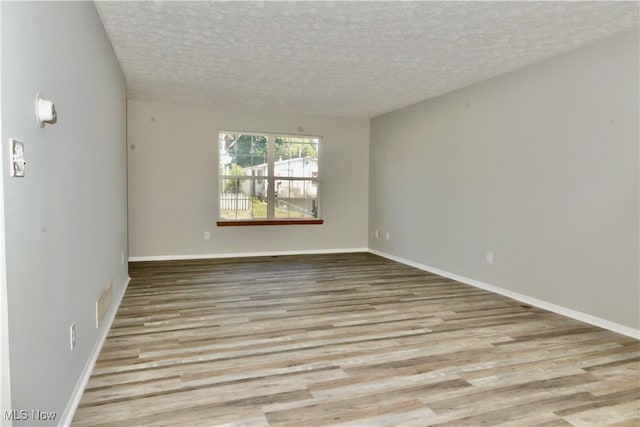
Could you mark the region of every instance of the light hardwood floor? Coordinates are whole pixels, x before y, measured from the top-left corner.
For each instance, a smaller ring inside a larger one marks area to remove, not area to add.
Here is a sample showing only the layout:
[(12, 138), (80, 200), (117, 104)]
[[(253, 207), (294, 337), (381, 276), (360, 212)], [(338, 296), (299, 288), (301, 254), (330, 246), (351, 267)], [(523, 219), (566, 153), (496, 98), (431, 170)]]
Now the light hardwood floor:
[(136, 263), (130, 264), (131, 281), (74, 418), (73, 425), (133, 425), (324, 426), (328, 425), (479, 426), (640, 426), (640, 342), (635, 340), (366, 253), (351, 254)]

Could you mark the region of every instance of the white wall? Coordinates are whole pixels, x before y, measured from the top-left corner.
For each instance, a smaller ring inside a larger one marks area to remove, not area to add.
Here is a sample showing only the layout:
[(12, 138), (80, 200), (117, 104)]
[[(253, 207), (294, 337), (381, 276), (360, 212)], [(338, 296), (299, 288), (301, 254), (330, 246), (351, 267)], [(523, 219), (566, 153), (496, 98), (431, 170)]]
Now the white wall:
[[(101, 331), (95, 329), (95, 302), (102, 288), (113, 277), (115, 296), (122, 290), (127, 278), (126, 264), (121, 264), (121, 253), (126, 251), (126, 99), (125, 80), (92, 2), (2, 2), (2, 151), (9, 153), (8, 138), (17, 138), (25, 143), (26, 178), (11, 178), (7, 167), (3, 167), (6, 245), (8, 314), (12, 406), (14, 410), (56, 411), (58, 415), (53, 424), (59, 423)], [(34, 103), (37, 91), (56, 102), (58, 123), (41, 128), (35, 121)], [(77, 347), (73, 352), (69, 347), (69, 328), (72, 322), (77, 323)], [(32, 418), (16, 424), (37, 425)]]
[[(191, 256), (361, 248), (367, 248), (368, 170), (369, 120), (260, 112), (224, 110), (218, 108), (129, 101), (128, 108), (129, 247), (131, 258)], [(218, 212), (217, 191), (218, 133), (224, 130), (258, 131), (295, 134), (299, 126), (304, 127), (304, 134), (322, 136), (322, 206), (324, 225), (224, 227), (216, 227)], [(211, 240), (203, 240), (205, 230), (211, 233)]]
[[(370, 201), (370, 235), (377, 229), (390, 232), (391, 240), (370, 238), (370, 247), (395, 256), (595, 316), (636, 330), (640, 327), (639, 252), (639, 134), (638, 31), (618, 36), (518, 71), (373, 119), (371, 126)], [(494, 252), (494, 265), (485, 263), (486, 251)]]
[[(12, 421), (4, 419), (1, 415), (12, 408), (11, 400), (9, 350), (8, 310), (7, 299), (6, 266), (5, 237), (4, 222), (4, 181), (0, 178), (0, 418), (0, 425), (5, 426), (12, 426)], [(0, 176), (4, 176), (4, 171), (6, 158), (3, 150), (0, 149)], [(0, 135), (2, 135), (2, 85), (0, 84)], [(0, 1), (0, 35), (2, 27), (2, 4)], [(0, 82), (2, 81), (2, 71), (1, 66), (2, 60), (0, 54)]]

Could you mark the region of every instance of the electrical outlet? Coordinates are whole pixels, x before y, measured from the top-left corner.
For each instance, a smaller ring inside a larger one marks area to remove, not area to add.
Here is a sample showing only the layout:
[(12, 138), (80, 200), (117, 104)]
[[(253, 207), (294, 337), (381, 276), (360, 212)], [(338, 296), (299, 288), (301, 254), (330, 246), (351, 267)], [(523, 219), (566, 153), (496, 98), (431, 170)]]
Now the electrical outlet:
[(125, 261), (124, 252), (121, 252), (121, 264), (124, 264)]
[(494, 257), (493, 256), (493, 252), (487, 252), (486, 255), (486, 263), (489, 264), (493, 264)]
[(209, 231), (205, 231), (204, 234), (204, 240), (209, 240), (210, 238), (210, 233)]
[(70, 350), (74, 350), (76, 346), (76, 326), (75, 322), (71, 324), (70, 329)]
[(375, 230), (374, 232), (374, 236), (376, 239), (380, 238), (380, 232), (379, 230)]
[(386, 232), (386, 237), (385, 235), (386, 239), (386, 240), (390, 240), (390, 233), (388, 232)]

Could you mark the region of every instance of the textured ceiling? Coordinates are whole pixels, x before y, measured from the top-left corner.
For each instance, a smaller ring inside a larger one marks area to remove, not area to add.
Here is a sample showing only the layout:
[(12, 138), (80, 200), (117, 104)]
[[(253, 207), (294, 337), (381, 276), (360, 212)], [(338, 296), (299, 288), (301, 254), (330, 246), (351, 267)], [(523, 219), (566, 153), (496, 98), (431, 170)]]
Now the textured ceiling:
[(98, 1), (96, 6), (127, 78), (129, 99), (238, 107), (253, 107), (278, 111), (343, 116), (372, 117), (512, 70), (638, 26), (638, 2), (323, 2), (106, 2)]

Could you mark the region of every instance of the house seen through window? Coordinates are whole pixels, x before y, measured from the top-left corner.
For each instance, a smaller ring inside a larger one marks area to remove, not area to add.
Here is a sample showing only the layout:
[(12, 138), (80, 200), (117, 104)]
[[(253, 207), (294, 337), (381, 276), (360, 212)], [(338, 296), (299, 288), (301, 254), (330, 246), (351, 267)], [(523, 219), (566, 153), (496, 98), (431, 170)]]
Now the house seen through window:
[(315, 136), (295, 136), (271, 134), (232, 132), (224, 131), (219, 134), (219, 221), (241, 221), (298, 220), (315, 220), (320, 218), (320, 186), (319, 163), (320, 138)]

